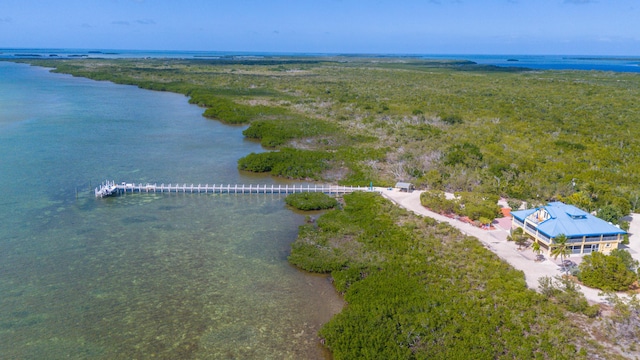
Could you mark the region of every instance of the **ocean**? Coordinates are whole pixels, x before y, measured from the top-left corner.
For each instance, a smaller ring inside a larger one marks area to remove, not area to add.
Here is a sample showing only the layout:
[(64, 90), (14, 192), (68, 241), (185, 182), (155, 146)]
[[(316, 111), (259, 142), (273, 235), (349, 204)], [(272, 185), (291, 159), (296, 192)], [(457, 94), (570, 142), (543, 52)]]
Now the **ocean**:
[(51, 73), (47, 69), (0, 61), (0, 334), (0, 359), (132, 359), (136, 358), (191, 359), (231, 358), (322, 359), (328, 356), (315, 335), (320, 326), (338, 312), (344, 304), (326, 277), (307, 274), (289, 265), (286, 258), (305, 215), (288, 210), (280, 195), (138, 194), (102, 199), (94, 197), (93, 188), (102, 180), (121, 182), (266, 184), (284, 182), (267, 177), (238, 173), (236, 160), (251, 152), (263, 151), (259, 144), (242, 138), (243, 127), (226, 126), (201, 116), (203, 109), (190, 105), (184, 96)]
[[(508, 54), (481, 55), (467, 54), (361, 54), (365, 56), (404, 57), (430, 59), (463, 60), (472, 61), (481, 65), (491, 65), (501, 67), (513, 67), (543, 70), (571, 70), (594, 71), (629, 72), (640, 72), (640, 56), (601, 56), (579, 55), (544, 55)], [(23, 58), (45, 58), (49, 59), (64, 58), (160, 58), (187, 59), (211, 59), (232, 57), (237, 58), (251, 58), (289, 56), (309, 57), (320, 56), (335, 56), (341, 54), (317, 53), (276, 53), (254, 52), (203, 51), (129, 50), (97, 49), (18, 49), (0, 48), (0, 58), (10, 59)], [(358, 54), (346, 54), (350, 57)]]

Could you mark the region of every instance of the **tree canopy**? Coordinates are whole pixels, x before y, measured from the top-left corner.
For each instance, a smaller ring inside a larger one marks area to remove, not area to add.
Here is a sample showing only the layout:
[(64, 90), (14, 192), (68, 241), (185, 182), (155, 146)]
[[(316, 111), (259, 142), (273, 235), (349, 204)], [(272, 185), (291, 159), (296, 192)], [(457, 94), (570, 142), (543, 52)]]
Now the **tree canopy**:
[(637, 274), (630, 270), (627, 266), (637, 266), (637, 261), (635, 264), (628, 262), (625, 264), (624, 256), (620, 254), (606, 255), (599, 252), (595, 252), (591, 254), (584, 256), (580, 265), (579, 279), (587, 286), (604, 290), (615, 291), (627, 290), (632, 283), (637, 280)]
[(580, 313), (598, 314), (577, 291), (563, 297), (554, 291), (554, 297), (562, 300), (561, 307), (527, 287), (522, 273), (511, 268), (473, 238), (467, 237), (448, 225), (428, 219), (421, 219), (372, 193), (355, 193), (344, 196), (345, 208), (328, 212), (319, 218), (316, 226), (309, 224), (302, 226), (298, 238), (292, 247), (290, 261), (303, 269), (330, 273), (338, 290), (344, 293), (348, 306), (322, 328), (320, 333), (336, 359), (378, 358), (387, 359), (496, 359), (531, 358), (531, 354), (538, 354), (540, 358), (585, 359), (600, 352), (584, 341), (586, 336), (563, 315), (564, 306)]

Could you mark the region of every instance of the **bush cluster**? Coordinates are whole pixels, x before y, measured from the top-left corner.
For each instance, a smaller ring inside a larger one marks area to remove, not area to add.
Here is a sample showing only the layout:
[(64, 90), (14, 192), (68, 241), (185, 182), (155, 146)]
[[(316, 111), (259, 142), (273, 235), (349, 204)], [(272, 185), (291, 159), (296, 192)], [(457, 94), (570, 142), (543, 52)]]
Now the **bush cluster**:
[(452, 213), (462, 216), (468, 217), (472, 220), (477, 220), (484, 219), (490, 223), (499, 213), (500, 209), (497, 204), (498, 196), (489, 194), (466, 192), (455, 193), (455, 199), (447, 199), (443, 191), (434, 190), (426, 191), (421, 194), (421, 204), (426, 207), (436, 212), (445, 214)]
[(253, 106), (241, 104), (230, 99), (216, 96), (206, 95), (199, 92), (194, 92), (191, 96), (190, 102), (207, 107), (203, 115), (209, 118), (215, 119), (228, 124), (246, 124), (255, 119), (286, 114), (286, 110), (281, 108), (261, 105), (257, 105)]
[(637, 274), (638, 262), (633, 260), (627, 251), (616, 249), (609, 255), (605, 255), (599, 252), (595, 252), (585, 256), (579, 266), (579, 270), (578, 277), (585, 285), (607, 291), (617, 291), (628, 290), (630, 285), (634, 283), (638, 278)]
[(242, 158), (238, 162), (238, 168), (241, 170), (261, 173), (266, 172), (271, 173), (272, 175), (296, 179), (309, 179), (320, 180), (322, 172), (330, 167), (329, 162), (333, 159), (333, 155), (325, 152), (305, 150), (300, 150), (289, 148), (285, 148), (279, 151), (259, 153), (252, 153)]
[[(330, 211), (319, 218), (316, 226), (306, 225), (302, 227), (289, 258), (290, 262), (307, 270), (330, 272), (337, 289), (344, 293), (348, 306), (321, 329), (320, 333), (336, 359), (379, 358), (390, 359), (461, 359), (530, 358), (535, 353), (540, 358), (588, 359), (596, 351), (583, 338), (584, 334), (566, 320), (559, 305), (551, 303), (543, 296), (527, 288), (522, 273), (511, 268), (486, 249), (475, 239), (466, 237), (450, 226), (432, 221), (421, 221), (412, 214), (396, 207), (374, 193), (353, 193), (344, 197), (345, 205), (343, 210)], [(581, 304), (577, 304), (577, 310), (586, 311)]]
[(561, 277), (552, 278), (548, 277), (543, 277), (539, 279), (539, 286), (541, 293), (553, 301), (566, 307), (569, 311), (581, 313), (591, 318), (597, 317), (600, 313), (600, 309), (599, 305), (589, 305), (589, 304), (584, 295), (579, 289), (576, 283), (567, 278)]
[(310, 192), (306, 193), (296, 193), (288, 195), (285, 199), (286, 204), (300, 210), (308, 211), (311, 210), (317, 210), (330, 209), (335, 207), (338, 205), (338, 201), (335, 198), (323, 193), (313, 193)]
[(243, 135), (249, 138), (261, 140), (261, 144), (266, 147), (275, 147), (283, 145), (293, 139), (300, 139), (333, 136), (337, 136), (338, 129), (335, 125), (325, 121), (298, 117), (283, 119), (253, 121), (247, 129), (243, 131)]

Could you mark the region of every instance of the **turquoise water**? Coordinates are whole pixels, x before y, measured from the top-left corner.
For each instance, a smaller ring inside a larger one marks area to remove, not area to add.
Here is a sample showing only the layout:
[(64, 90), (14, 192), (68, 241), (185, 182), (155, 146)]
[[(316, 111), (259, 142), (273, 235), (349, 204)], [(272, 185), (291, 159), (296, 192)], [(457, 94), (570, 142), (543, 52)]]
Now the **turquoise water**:
[(135, 358), (194, 359), (235, 358), (310, 359), (326, 357), (315, 335), (317, 329), (343, 306), (327, 278), (305, 274), (288, 265), (286, 258), (303, 216), (287, 210), (280, 196), (254, 195), (137, 194), (97, 200), (90, 189), (103, 179), (132, 182), (241, 183), (274, 183), (269, 178), (237, 173), (237, 158), (262, 149), (255, 143), (244, 140), (240, 129), (202, 118), (202, 109), (188, 104), (184, 96), (49, 73), (46, 69), (0, 61), (0, 335), (0, 359), (131, 359)]
[[(531, 69), (552, 70), (567, 70), (629, 72), (640, 73), (640, 56), (635, 55), (625, 56), (556, 55), (499, 54), (482, 55), (477, 54), (345, 54), (350, 56), (413, 57), (429, 59), (467, 60), (484, 65), (492, 65), (502, 67), (522, 67)], [(86, 57), (91, 58), (158, 58), (211, 59), (232, 57), (240, 59), (247, 58), (290, 56), (310, 57), (319, 56), (334, 56), (340, 54), (314, 53), (289, 53), (245, 52), (202, 51), (132, 50), (84, 49), (18, 49), (0, 48), (0, 58), (10, 59), (23, 58), (42, 58), (46, 59)]]

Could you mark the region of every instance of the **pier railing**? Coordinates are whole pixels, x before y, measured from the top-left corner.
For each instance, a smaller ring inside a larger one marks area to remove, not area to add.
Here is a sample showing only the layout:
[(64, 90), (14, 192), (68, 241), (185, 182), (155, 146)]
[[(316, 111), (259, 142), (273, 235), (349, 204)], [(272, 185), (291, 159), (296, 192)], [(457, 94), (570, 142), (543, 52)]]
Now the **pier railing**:
[(130, 193), (190, 193), (233, 194), (286, 194), (310, 192), (320, 192), (328, 194), (341, 194), (350, 193), (356, 191), (369, 191), (370, 187), (361, 187), (329, 185), (316, 184), (310, 185), (288, 185), (236, 184), (175, 184), (125, 183), (117, 184), (108, 181), (95, 189), (96, 196), (102, 197), (106, 193), (105, 189), (110, 186), (112, 191), (111, 195), (116, 195)]

